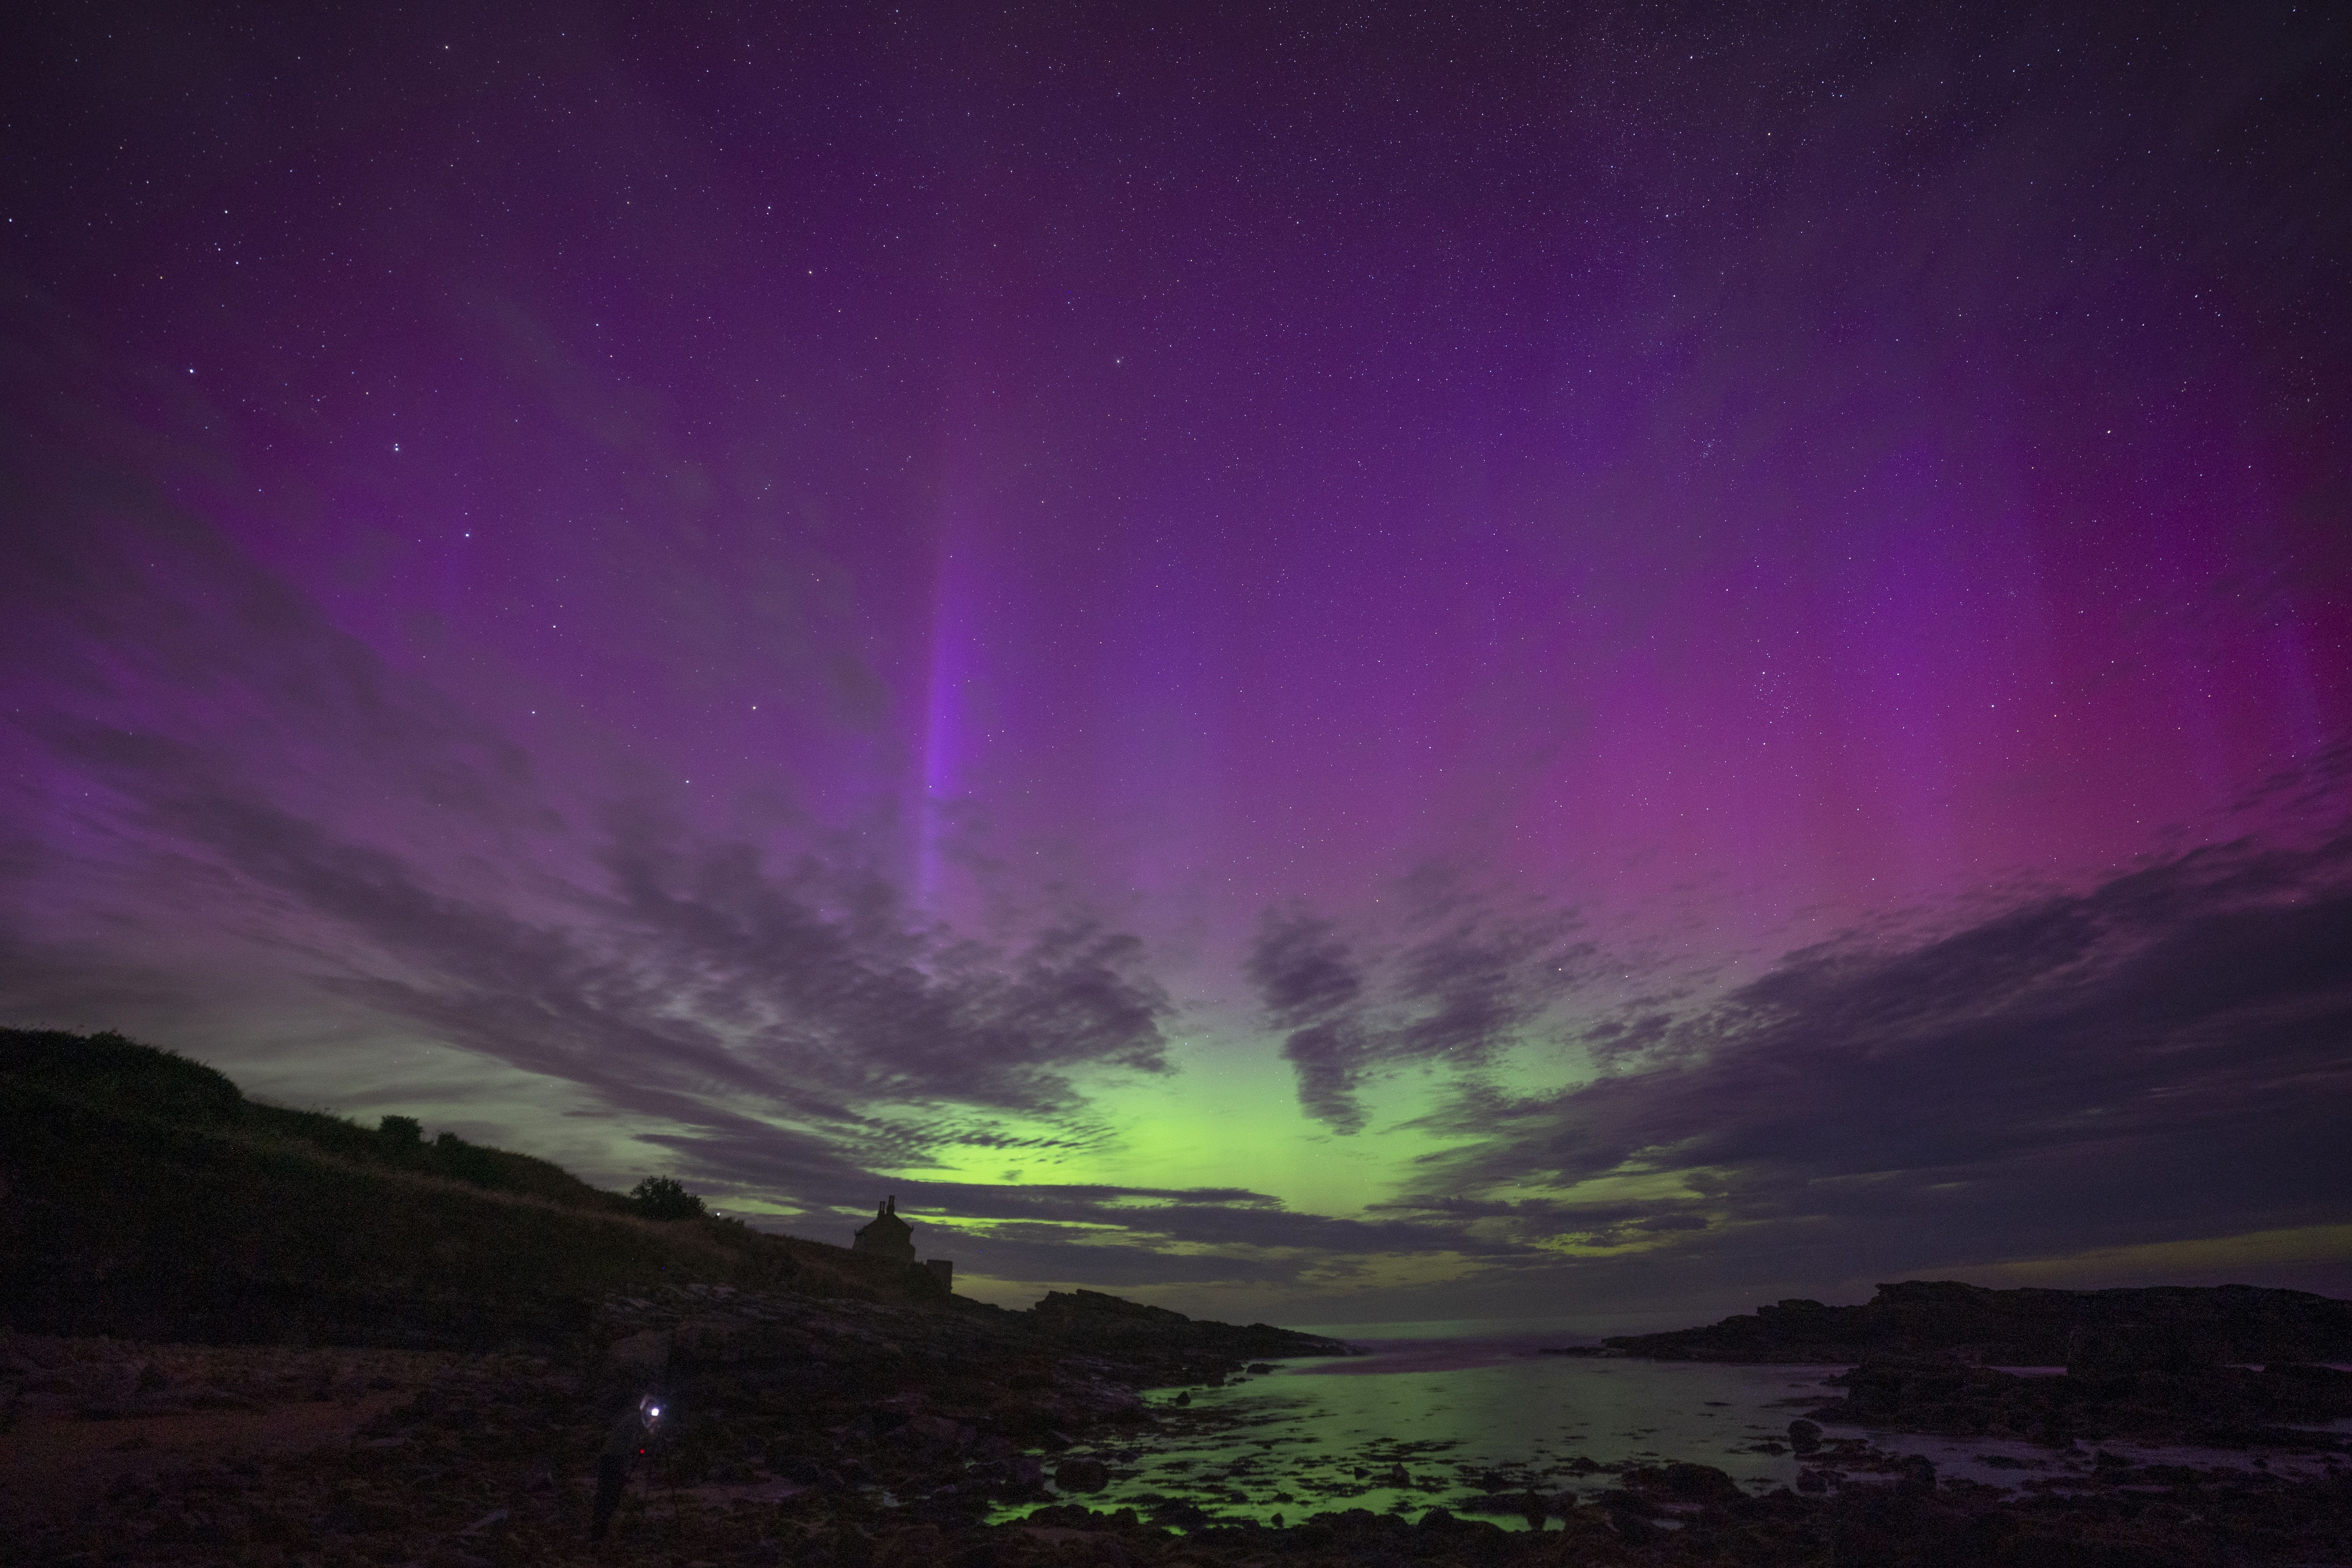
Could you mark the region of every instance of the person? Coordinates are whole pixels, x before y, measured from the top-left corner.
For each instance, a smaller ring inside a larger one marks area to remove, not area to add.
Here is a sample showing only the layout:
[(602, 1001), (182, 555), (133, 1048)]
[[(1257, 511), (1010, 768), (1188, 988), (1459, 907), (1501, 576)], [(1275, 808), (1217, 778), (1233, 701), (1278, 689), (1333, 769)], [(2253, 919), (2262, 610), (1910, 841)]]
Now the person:
[(657, 1429), (662, 1411), (656, 1396), (647, 1394), (618, 1419), (609, 1432), (599, 1455), (596, 1490), (590, 1540), (602, 1541), (620, 1501), (631, 1464), (648, 1448)]

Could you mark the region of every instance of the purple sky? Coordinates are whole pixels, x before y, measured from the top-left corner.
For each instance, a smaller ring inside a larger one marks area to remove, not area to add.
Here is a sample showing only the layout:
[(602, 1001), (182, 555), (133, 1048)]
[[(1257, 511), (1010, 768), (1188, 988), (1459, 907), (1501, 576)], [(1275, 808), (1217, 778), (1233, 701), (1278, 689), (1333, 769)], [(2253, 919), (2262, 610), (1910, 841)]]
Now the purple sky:
[(220, 1064), (257, 1094), (542, 1152), (615, 1186), (660, 1169), (765, 1223), (836, 1240), (887, 1191), (979, 1295), (1081, 1284), (1217, 1313), (1327, 1321), (1544, 1312), (1653, 1321), (1916, 1274), (2065, 1285), (2236, 1279), (2352, 1293), (2352, 24), (2319, 6), (2194, 11), (1555, 8), (1555, 12), (1073, 7), (227, 9), (27, 12), (0, 44), (5, 554), (0, 554), (0, 1021), (121, 1030)]

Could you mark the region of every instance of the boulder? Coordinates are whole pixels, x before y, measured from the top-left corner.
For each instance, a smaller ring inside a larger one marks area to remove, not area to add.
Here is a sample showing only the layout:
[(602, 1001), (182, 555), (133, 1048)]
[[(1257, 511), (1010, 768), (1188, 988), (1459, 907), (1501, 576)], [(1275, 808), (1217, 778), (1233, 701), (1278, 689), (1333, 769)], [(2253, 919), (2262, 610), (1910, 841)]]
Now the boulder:
[(2220, 1339), (2175, 1323), (2146, 1322), (2078, 1329), (2070, 1337), (2065, 1362), (2068, 1374), (2078, 1377), (2121, 1377), (2144, 1373), (2193, 1373), (2222, 1364), (2226, 1348)]
[(1622, 1478), (1626, 1490), (1647, 1498), (1679, 1503), (1720, 1504), (1738, 1502), (1744, 1495), (1729, 1475), (1716, 1468), (1691, 1463), (1676, 1462), (1656, 1467), (1638, 1467), (1626, 1469)]
[(919, 1525), (898, 1531), (885, 1538), (872, 1557), (876, 1568), (929, 1568), (946, 1559), (946, 1542), (940, 1530), (931, 1525)]
[(1107, 1466), (1099, 1459), (1081, 1458), (1064, 1460), (1054, 1471), (1055, 1484), (1063, 1491), (1098, 1492), (1108, 1485), (1109, 1477)]
[(614, 1342), (606, 1350), (607, 1362), (614, 1368), (627, 1371), (657, 1373), (667, 1369), (670, 1356), (671, 1340), (668, 1332), (658, 1330), (648, 1330)]
[(910, 1418), (893, 1435), (899, 1439), (942, 1450), (959, 1450), (970, 1445), (973, 1438), (973, 1429), (949, 1418), (932, 1415), (917, 1415)]

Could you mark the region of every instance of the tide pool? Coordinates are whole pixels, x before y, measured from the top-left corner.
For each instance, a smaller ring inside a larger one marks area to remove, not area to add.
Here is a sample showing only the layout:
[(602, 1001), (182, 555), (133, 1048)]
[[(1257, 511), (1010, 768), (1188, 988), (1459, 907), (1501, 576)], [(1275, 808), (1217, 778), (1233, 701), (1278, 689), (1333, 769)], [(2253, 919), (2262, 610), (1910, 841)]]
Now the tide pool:
[[(1848, 1451), (1844, 1466), (1827, 1466), (1788, 1450), (1788, 1424), (1841, 1391), (1828, 1384), (1844, 1366), (1731, 1365), (1544, 1354), (1593, 1342), (1523, 1325), (1466, 1336), (1453, 1324), (1396, 1325), (1391, 1337), (1323, 1328), (1365, 1352), (1359, 1356), (1292, 1360), (1219, 1386), (1153, 1391), (1145, 1397), (1160, 1422), (1150, 1435), (1044, 1456), (1049, 1470), (1066, 1457), (1100, 1458), (1113, 1479), (1105, 1490), (1069, 1497), (1097, 1510), (1132, 1508), (1145, 1517), (1190, 1505), (1218, 1520), (1298, 1522), (1319, 1511), (1357, 1508), (1416, 1515), (1435, 1507), (1524, 1529), (1530, 1502), (1584, 1500), (1617, 1484), (1616, 1469), (1679, 1461), (1716, 1467), (1752, 1493), (1784, 1487), (1870, 1484), (1871, 1458), (1853, 1455), (1866, 1442), (1872, 1457), (1925, 1454), (1944, 1476), (2006, 1487), (2028, 1483), (2064, 1485), (2093, 1471), (2094, 1455), (1987, 1439), (1866, 1433), (1860, 1427), (1823, 1424), (1824, 1437)], [(2112, 1444), (2104, 1447), (2133, 1463), (2250, 1464), (2244, 1454)], [(999, 1510), (998, 1520), (1032, 1512), (1034, 1504)], [(2305, 1468), (2273, 1455), (2274, 1474)]]

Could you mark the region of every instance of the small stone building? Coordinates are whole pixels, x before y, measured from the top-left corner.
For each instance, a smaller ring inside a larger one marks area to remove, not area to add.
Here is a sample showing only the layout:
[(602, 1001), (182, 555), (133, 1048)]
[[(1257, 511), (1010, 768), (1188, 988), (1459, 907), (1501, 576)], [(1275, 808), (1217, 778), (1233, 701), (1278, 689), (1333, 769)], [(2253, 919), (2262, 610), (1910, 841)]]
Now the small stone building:
[[(853, 1250), (912, 1264), (918, 1259), (911, 1239), (911, 1226), (897, 1215), (895, 1196), (887, 1197), (878, 1205), (876, 1217), (854, 1233)], [(922, 1265), (944, 1289), (952, 1289), (952, 1261), (946, 1259), (929, 1259)]]
[(885, 1257), (909, 1263), (916, 1262), (916, 1250), (911, 1242), (911, 1226), (897, 1215), (894, 1195), (878, 1204), (876, 1218), (855, 1232), (852, 1250)]

